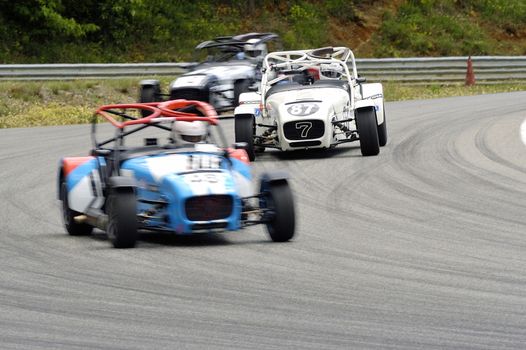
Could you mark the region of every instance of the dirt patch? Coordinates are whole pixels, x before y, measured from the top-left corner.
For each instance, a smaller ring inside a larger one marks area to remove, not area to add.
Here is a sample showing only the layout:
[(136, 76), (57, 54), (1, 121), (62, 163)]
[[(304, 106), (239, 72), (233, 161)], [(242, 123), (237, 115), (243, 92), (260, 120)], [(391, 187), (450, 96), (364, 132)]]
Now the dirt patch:
[(356, 9), (358, 20), (353, 22), (343, 22), (335, 20), (330, 20), (329, 25), (330, 34), (329, 41), (335, 45), (341, 45), (350, 47), (356, 54), (362, 57), (372, 57), (372, 48), (369, 44), (373, 35), (380, 27), (384, 13), (388, 11), (395, 13), (405, 0), (380, 0), (375, 2), (360, 5)]

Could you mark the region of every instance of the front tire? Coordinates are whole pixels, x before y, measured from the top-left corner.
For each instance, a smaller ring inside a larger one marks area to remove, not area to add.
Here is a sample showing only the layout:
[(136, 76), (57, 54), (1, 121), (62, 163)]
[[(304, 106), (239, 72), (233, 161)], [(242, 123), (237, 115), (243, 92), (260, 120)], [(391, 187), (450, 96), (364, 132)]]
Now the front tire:
[(266, 207), (274, 212), (273, 213), (266, 225), (269, 236), (275, 242), (282, 242), (289, 241), (294, 236), (295, 226), (295, 212), (292, 193), (288, 184), (286, 181), (280, 181), (278, 182), (270, 182), (266, 197)]
[(363, 156), (368, 156), (379, 155), (380, 147), (378, 135), (378, 126), (376, 121), (376, 117), (374, 108), (370, 107), (366, 108), (361, 108), (356, 111), (356, 125), (359, 136), (361, 152)]
[(136, 214), (136, 202), (135, 193), (131, 190), (122, 190), (120, 191), (113, 191), (108, 198), (108, 223), (106, 231), (110, 240), (115, 248), (130, 248), (134, 247), (138, 238), (138, 226)]
[[(160, 90), (160, 86), (156, 84), (157, 85), (141, 85), (139, 91), (139, 102), (141, 103), (145, 103), (156, 102), (160, 99), (159, 98), (161, 92)], [(152, 113), (151, 111), (143, 110), (141, 110), (141, 113), (142, 117), (146, 117)]]
[(250, 115), (240, 115), (235, 117), (235, 142), (244, 142), (248, 145), (246, 150), (250, 161), (254, 161), (255, 159), (254, 135), (255, 129), (254, 116)]
[(67, 187), (65, 182), (62, 182), (61, 185), (60, 199), (62, 202), (62, 207), (63, 219), (64, 225), (68, 234), (74, 236), (87, 235), (91, 234), (93, 228), (91, 225), (84, 223), (78, 223), (73, 219), (77, 216), (82, 214), (69, 208)]

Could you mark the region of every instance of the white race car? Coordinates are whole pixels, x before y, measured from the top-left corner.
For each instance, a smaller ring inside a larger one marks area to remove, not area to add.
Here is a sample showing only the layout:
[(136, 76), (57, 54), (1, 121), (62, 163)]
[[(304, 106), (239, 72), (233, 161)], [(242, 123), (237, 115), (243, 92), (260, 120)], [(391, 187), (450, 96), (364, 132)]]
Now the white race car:
[(255, 154), (267, 148), (275, 148), (285, 151), (316, 148), (331, 148), (339, 144), (359, 140), (362, 156), (377, 155), (387, 141), (387, 136), (382, 83), (365, 83), (365, 79), (358, 76), (354, 55), (350, 49), (345, 47), (328, 47), (310, 50), (273, 52), (265, 56), (263, 63), (261, 84), (258, 92), (248, 92), (240, 95), (239, 105), (235, 110), (235, 134), (236, 142), (247, 142), (247, 151), (251, 160), (255, 159)]

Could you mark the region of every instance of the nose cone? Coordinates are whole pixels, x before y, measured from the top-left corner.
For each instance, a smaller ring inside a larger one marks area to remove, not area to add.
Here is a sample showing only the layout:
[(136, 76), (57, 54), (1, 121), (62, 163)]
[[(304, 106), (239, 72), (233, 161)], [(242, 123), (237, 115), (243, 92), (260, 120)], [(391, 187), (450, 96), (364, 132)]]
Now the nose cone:
[(237, 229), (239, 225), (238, 220), (240, 209), (240, 201), (236, 193), (233, 178), (227, 171), (221, 170), (217, 171), (195, 171), (184, 173), (167, 175), (162, 181), (161, 190), (168, 198), (168, 212), (171, 228), (175, 231), (182, 234), (189, 234), (197, 230), (216, 229), (220, 228), (227, 229)]

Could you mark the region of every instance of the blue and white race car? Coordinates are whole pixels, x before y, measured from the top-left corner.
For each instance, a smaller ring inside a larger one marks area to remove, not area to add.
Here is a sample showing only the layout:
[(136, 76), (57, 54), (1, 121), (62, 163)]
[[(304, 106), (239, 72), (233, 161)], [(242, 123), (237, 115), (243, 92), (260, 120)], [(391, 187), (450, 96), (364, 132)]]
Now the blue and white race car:
[[(250, 163), (243, 144), (236, 144), (231, 148), (227, 147), (215, 110), (206, 103), (197, 101), (176, 100), (159, 103), (109, 105), (100, 107), (96, 112), (92, 126), (93, 149), (88, 157), (66, 157), (60, 160), (58, 175), (58, 196), (61, 202), (65, 228), (70, 235), (89, 235), (95, 227), (106, 231), (115, 248), (127, 248), (135, 246), (140, 230), (158, 231), (186, 235), (198, 232), (234, 231), (250, 225), (265, 224), (271, 239), (279, 242), (288, 241), (293, 237), (295, 229), (295, 213), (292, 195), (287, 179), (287, 174), (282, 172), (265, 173), (261, 177), (257, 186), (253, 186), (253, 180)], [(114, 136), (104, 140), (98, 140), (97, 117), (102, 117), (116, 128)], [(128, 139), (140, 140), (141, 145), (129, 145)], [(159, 132), (168, 137), (163, 144), (158, 137)], [(145, 133), (147, 137), (138, 139), (137, 133)], [(140, 117), (144, 111), (148, 112), (148, 117)]]

